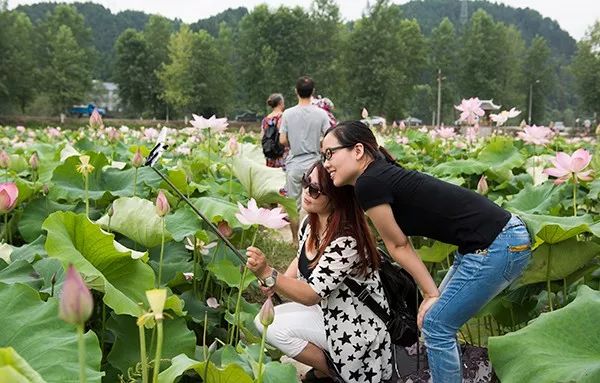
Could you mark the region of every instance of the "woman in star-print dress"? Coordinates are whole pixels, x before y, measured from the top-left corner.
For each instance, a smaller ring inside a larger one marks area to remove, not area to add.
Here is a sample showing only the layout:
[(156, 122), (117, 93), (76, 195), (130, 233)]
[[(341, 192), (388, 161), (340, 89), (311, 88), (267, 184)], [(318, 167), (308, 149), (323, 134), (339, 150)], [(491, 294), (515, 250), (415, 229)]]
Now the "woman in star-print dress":
[[(333, 375), (349, 383), (380, 382), (392, 378), (392, 358), (390, 336), (382, 320), (360, 301), (343, 281), (348, 277), (369, 289), (372, 297), (384, 308), (388, 308), (378, 271), (379, 256), (364, 216), (360, 211), (351, 188), (335, 188), (321, 163), (316, 163), (307, 173), (303, 180), (302, 204), (308, 215), (300, 232), (298, 257), (293, 260), (285, 273), (277, 275), (273, 289), (293, 301), (275, 307), (275, 320), (267, 329), (267, 340), (289, 356), (314, 368), (304, 382), (331, 382)], [(254, 246), (247, 251), (249, 269), (262, 278), (273, 276), (273, 269), (269, 267), (263, 253)]]

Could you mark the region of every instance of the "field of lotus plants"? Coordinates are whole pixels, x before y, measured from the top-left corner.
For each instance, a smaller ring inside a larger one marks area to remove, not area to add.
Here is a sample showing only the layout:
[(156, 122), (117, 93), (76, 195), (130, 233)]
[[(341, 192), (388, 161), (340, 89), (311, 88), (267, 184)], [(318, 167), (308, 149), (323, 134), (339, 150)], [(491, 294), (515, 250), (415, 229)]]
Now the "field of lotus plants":
[[(294, 365), (279, 362), (282, 353), (265, 344), (252, 322), (259, 311), (262, 324), (267, 327), (273, 319), (271, 300), (257, 302), (244, 292), (256, 289), (257, 279), (243, 267), (243, 262), (182, 198), (186, 197), (236, 249), (243, 249), (285, 225), (284, 212), (295, 218), (295, 203), (279, 194), (284, 182), (283, 170), (264, 167), (259, 134), (228, 131), (225, 119), (195, 117), (188, 129), (105, 127), (100, 119), (91, 118), (89, 125), (76, 130), (40, 129), (7, 126), (0, 129), (0, 239), (0, 382), (192, 382), (295, 382), (297, 374)], [(462, 134), (454, 128), (408, 129), (401, 126), (377, 137), (403, 165), (475, 190), (523, 218), (535, 239), (532, 262), (523, 276), (491, 302), (459, 332), (462, 341), (487, 347), (495, 371), (501, 382), (600, 382), (600, 179), (594, 179), (600, 170), (596, 140), (589, 137), (562, 137), (546, 127), (526, 126), (515, 135), (495, 132), (490, 137), (481, 137), (475, 124)], [(423, 238), (413, 238), (413, 244), (439, 283), (452, 261), (453, 246)], [(153, 168), (143, 165), (159, 137), (166, 149)], [(495, 117), (498, 126), (513, 115), (506, 112)], [(178, 195), (169, 183), (182, 192)]]

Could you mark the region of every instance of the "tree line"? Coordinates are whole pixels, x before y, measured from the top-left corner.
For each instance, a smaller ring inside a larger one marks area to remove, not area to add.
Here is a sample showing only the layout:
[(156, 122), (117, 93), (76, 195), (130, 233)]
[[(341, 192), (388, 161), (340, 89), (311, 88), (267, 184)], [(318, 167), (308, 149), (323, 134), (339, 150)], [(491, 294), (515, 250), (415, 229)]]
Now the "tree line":
[[(436, 107), (438, 84), (441, 88), (441, 120), (449, 125), (456, 119), (453, 107), (462, 98), (477, 96), (508, 108), (516, 107), (528, 114), (531, 100), (532, 121), (539, 124), (562, 119), (569, 125), (577, 116), (590, 117), (600, 108), (600, 28), (597, 24), (577, 46), (574, 56), (565, 58), (540, 35), (525, 39), (518, 27), (496, 20), (482, 8), (472, 12), (465, 24), (445, 18), (426, 35), (417, 20), (406, 18), (401, 8), (385, 0), (373, 1), (357, 21), (343, 22), (335, 0), (314, 0), (309, 9), (259, 5), (249, 12), (238, 12), (239, 21), (205, 23), (207, 30), (157, 16), (149, 16), (142, 28), (126, 28), (116, 39), (112, 48), (109, 79), (118, 83), (122, 114), (129, 117), (173, 118), (194, 113), (232, 116), (243, 109), (264, 114), (266, 97), (273, 92), (283, 92), (289, 105), (295, 103), (293, 85), (297, 77), (307, 74), (315, 79), (318, 94), (331, 98), (337, 106), (335, 113), (341, 118), (354, 117), (363, 107), (390, 120), (414, 116), (430, 122)], [(6, 53), (0, 56), (0, 113), (35, 113), (42, 108), (54, 113), (65, 112), (72, 104), (86, 102), (93, 80), (98, 78), (98, 62), (108, 56), (94, 48), (91, 28), (73, 5), (57, 5), (33, 23), (26, 14), (17, 10), (8, 11), (5, 1), (0, 3), (0, 51)]]

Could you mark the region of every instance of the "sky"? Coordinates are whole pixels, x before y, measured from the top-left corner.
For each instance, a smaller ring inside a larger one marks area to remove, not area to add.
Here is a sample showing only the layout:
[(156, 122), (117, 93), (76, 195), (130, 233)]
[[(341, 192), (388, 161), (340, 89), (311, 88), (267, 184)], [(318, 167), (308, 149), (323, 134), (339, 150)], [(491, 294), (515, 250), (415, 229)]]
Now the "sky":
[[(275, 8), (281, 5), (309, 7), (312, 1), (308, 0), (193, 0), (96, 0), (92, 2), (101, 4), (115, 13), (125, 10), (137, 10), (153, 14), (158, 14), (172, 19), (177, 18), (189, 23), (215, 15), (229, 8), (236, 8), (242, 6), (251, 9), (263, 2)], [(573, 38), (580, 40), (591, 25), (600, 18), (600, 0), (493, 0), (490, 2), (501, 3), (518, 8), (532, 8), (544, 16), (556, 20), (564, 30), (570, 33)], [(352, 20), (360, 18), (368, 0), (337, 0), (342, 16), (346, 20)], [(9, 10), (21, 4), (31, 4), (41, 2), (37, 0), (8, 0)], [(392, 2), (400, 4), (409, 2), (400, 0), (392, 0)], [(76, 1), (67, 0), (62, 2), (72, 3)]]

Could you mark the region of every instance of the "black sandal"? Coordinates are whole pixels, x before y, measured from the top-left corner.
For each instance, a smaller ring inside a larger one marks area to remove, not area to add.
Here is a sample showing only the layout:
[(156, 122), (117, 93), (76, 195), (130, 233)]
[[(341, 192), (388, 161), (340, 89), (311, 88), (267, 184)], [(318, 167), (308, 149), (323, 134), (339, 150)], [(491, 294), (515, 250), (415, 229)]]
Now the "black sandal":
[(304, 379), (301, 380), (301, 382), (306, 383), (334, 383), (333, 379), (329, 377), (322, 377), (320, 378), (316, 376), (316, 370), (312, 367), (305, 375)]

